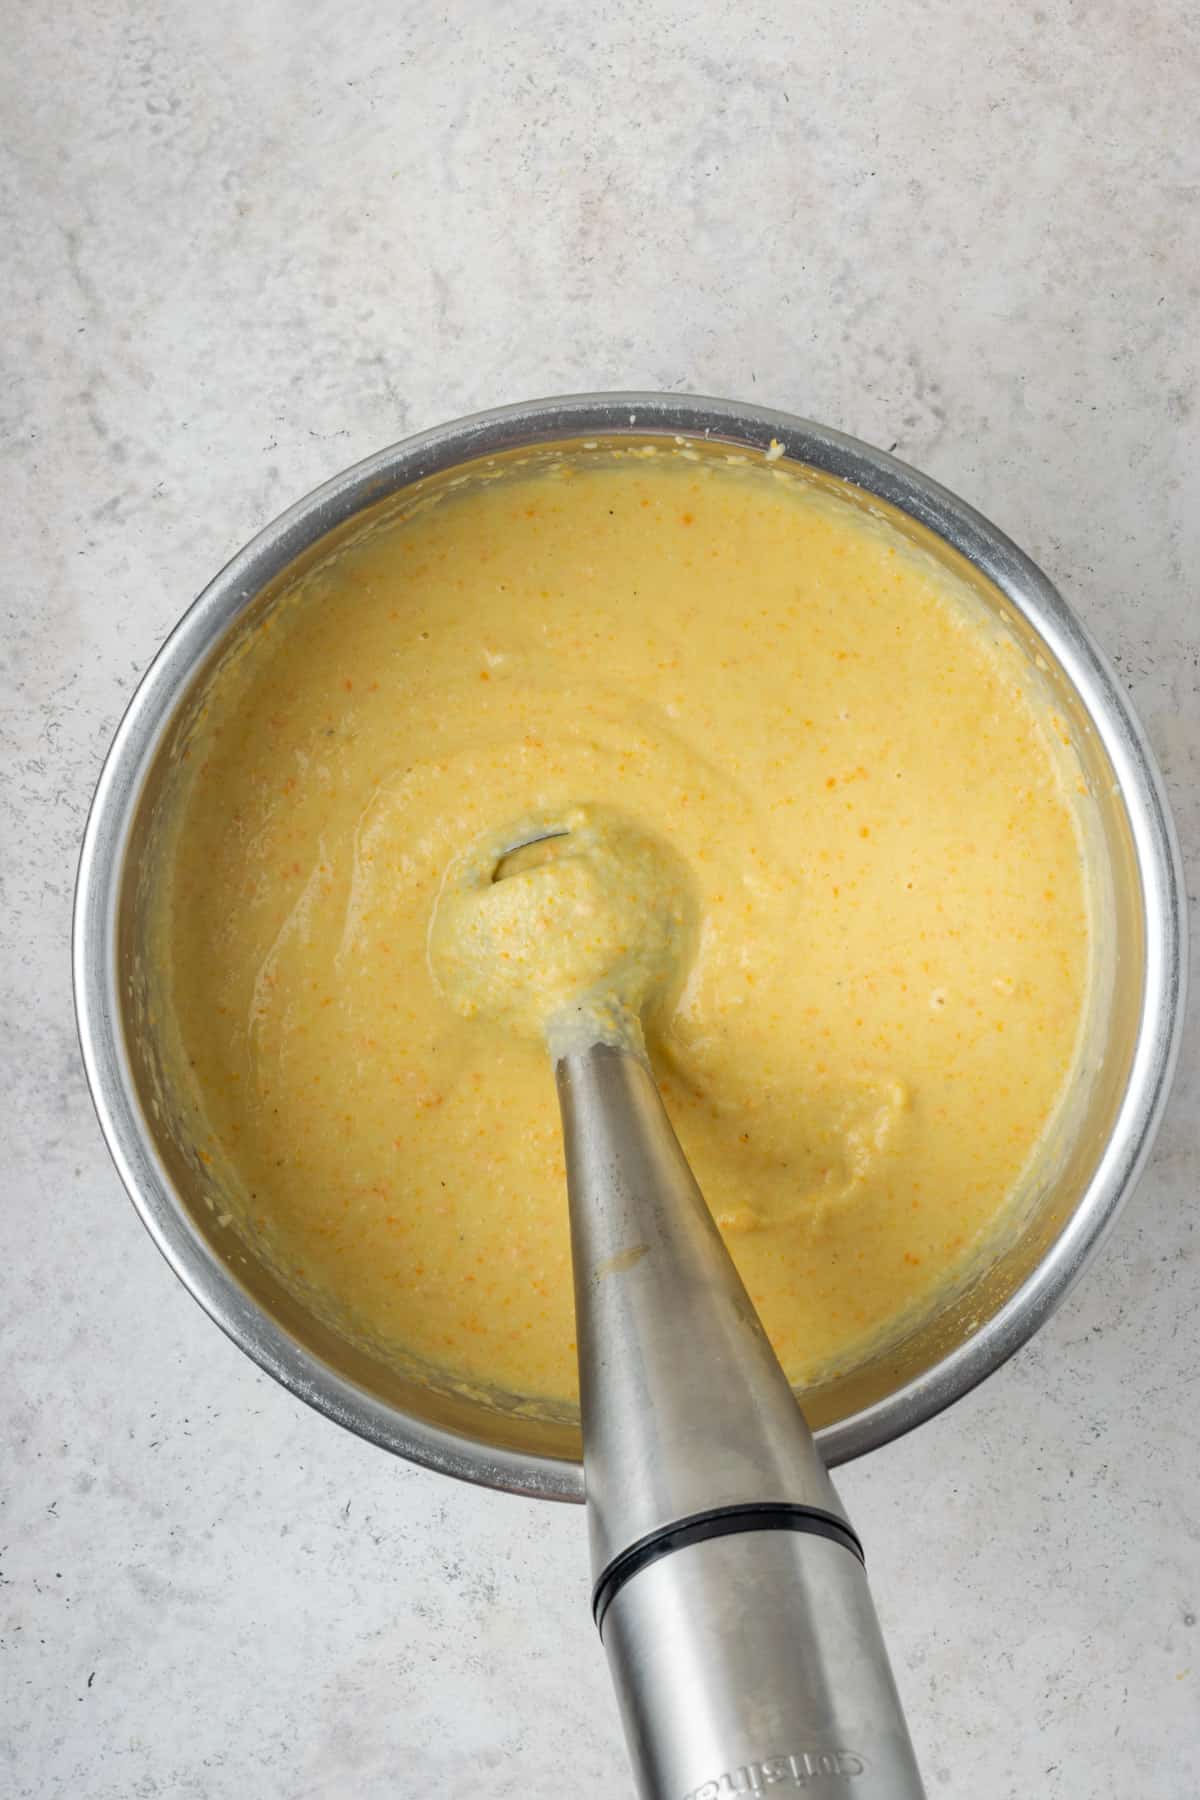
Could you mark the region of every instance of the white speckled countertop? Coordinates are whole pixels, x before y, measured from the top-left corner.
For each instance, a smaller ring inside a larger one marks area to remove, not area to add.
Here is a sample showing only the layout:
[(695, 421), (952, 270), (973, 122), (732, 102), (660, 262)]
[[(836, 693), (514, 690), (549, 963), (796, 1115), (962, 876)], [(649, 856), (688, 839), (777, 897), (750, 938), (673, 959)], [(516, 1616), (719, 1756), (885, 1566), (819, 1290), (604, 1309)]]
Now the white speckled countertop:
[[(1123, 4), (659, 0), (464, 0), (448, 6), (70, 0), (10, 9), (0, 78), (3, 547), (0, 1017), (5, 1185), (0, 1220), (0, 1794), (27, 1800), (390, 1800), (397, 1794), (597, 1800), (629, 1788), (606, 1675), (590, 1623), (582, 1514), (453, 1486), (368, 1448), (306, 1410), (255, 1370), (207, 1321), (157, 1257), (109, 1167), (83, 1086), (70, 1007), (67, 938), (77, 844), (100, 759), (136, 678), (192, 593), (257, 526), (322, 478), (395, 437), (486, 404), (579, 388), (644, 386), (757, 398), (843, 427), (901, 454), (973, 500), (1041, 560), (1119, 663), (1165, 768), (1195, 889), (1200, 857), (1200, 168), (1198, 20), (1172, 0)], [(1200, 1233), (1196, 1232), (1198, 1064), (1193, 1034), (1154, 1162), (1099, 1263), (1030, 1349), (951, 1413), (840, 1477), (860, 1529), (931, 1795), (986, 1800), (1195, 1800), (1200, 1790)]]

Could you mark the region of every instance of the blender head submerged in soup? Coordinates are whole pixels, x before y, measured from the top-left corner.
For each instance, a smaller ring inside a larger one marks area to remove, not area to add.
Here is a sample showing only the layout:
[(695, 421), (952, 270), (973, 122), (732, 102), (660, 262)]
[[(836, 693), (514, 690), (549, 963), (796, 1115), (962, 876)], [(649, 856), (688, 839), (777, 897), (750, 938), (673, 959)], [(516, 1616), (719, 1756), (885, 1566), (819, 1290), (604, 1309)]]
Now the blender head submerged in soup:
[(884, 521), (799, 473), (711, 454), (602, 448), (543, 458), (388, 508), (278, 594), (213, 680), (192, 728), (161, 853), (153, 918), (173, 1103), (238, 1227), (289, 1283), (374, 1347), (525, 1398), (570, 1401), (577, 1382), (565, 1180), (552, 1068), (537, 1034), (506, 1029), (489, 1007), (461, 1007), (438, 978), (438, 898), (455, 870), (512, 819), (616, 816), (667, 856), (688, 954), (645, 1011), (647, 1044), (673, 1123), (784, 1366), (798, 1385), (850, 1366), (953, 1284), (985, 1253), (1057, 1111), (1075, 1055), (1088, 978), (1089, 926), (1075, 796), (1049, 716), (1003, 630), (953, 576)]

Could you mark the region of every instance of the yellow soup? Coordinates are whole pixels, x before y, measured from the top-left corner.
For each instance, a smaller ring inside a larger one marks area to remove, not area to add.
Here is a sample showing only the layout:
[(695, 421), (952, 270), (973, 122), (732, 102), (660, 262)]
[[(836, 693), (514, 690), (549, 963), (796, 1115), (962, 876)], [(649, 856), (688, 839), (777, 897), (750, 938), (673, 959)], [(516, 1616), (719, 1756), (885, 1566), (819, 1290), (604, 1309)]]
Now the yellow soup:
[[(1087, 980), (1088, 925), (1078, 823), (1052, 725), (1014, 650), (967, 589), (881, 520), (783, 469), (668, 453), (589, 453), (477, 483), (378, 522), (311, 570), (275, 604), (219, 677), (190, 741), (159, 926), (169, 1021), (197, 1150), (222, 1178), (229, 1214), (285, 1278), (369, 1343), (519, 1395), (565, 1400), (575, 1393), (575, 1349), (563, 1161), (551, 1063), (536, 1034), (510, 1029), (439, 979), (438, 897), (472, 853), (518, 819), (614, 819), (670, 860), (669, 925), (687, 931), (680, 977), (647, 1014), (647, 1045), (675, 1127), (783, 1363), (797, 1384), (847, 1366), (964, 1272), (1008, 1207), (1059, 1103), (1075, 1052)], [(668, 917), (647, 904), (636, 915), (649, 930)]]

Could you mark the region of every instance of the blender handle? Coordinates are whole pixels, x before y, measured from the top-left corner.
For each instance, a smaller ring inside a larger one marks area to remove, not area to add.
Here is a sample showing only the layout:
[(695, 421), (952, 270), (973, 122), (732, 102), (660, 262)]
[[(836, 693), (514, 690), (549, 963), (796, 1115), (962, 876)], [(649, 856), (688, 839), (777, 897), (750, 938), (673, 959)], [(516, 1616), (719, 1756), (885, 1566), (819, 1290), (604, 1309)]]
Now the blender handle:
[(570, 1202), (584, 1452), (597, 1616), (641, 1793), (648, 1800), (708, 1800), (818, 1782), (831, 1800), (923, 1800), (924, 1792), (870, 1594), (860, 1549), (801, 1412), (679, 1145), (640, 1046), (596, 1043), (560, 1056), (556, 1064)]
[(601, 1630), (640, 1793), (648, 1800), (720, 1800), (770, 1789), (783, 1793), (814, 1783), (832, 1800), (924, 1800), (925, 1794), (863, 1569), (856, 1552), (831, 1538), (777, 1525), (692, 1542), (663, 1555), (628, 1580), (607, 1607)]

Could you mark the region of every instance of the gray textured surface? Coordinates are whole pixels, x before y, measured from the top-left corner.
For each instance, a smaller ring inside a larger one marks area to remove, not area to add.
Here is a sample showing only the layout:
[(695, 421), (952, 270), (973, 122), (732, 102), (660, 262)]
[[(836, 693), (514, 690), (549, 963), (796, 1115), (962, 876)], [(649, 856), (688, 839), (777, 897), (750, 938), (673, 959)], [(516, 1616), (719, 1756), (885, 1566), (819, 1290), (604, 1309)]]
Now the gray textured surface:
[[(261, 1378), (204, 1319), (155, 1256), (104, 1157), (76, 1063), (66, 947), (75, 853), (91, 785), (121, 707), (161, 636), (208, 573), (287, 500), (378, 444), (470, 408), (537, 393), (633, 384), (755, 397), (840, 425), (899, 452), (977, 502), (1040, 559), (1117, 657), (1166, 769), (1195, 885), (1200, 847), (1198, 246), (1200, 39), (1175, 0), (966, 7), (943, 0), (569, 4), (170, 4), (109, 0), (34, 8), (8, 0), (0, 81), (4, 506), (2, 982), (4, 1195), (0, 1226), (4, 1374), (0, 1386), (0, 1793), (40, 1800), (384, 1800), (401, 1793), (553, 1800), (628, 1790), (605, 1674), (588, 1622), (582, 1515), (443, 1485), (343, 1436)], [(1032, 1349), (950, 1415), (845, 1474), (933, 1797), (1194, 1800), (1200, 1786), (1200, 1508), (1196, 1037), (1153, 1165), (1102, 1260)]]

